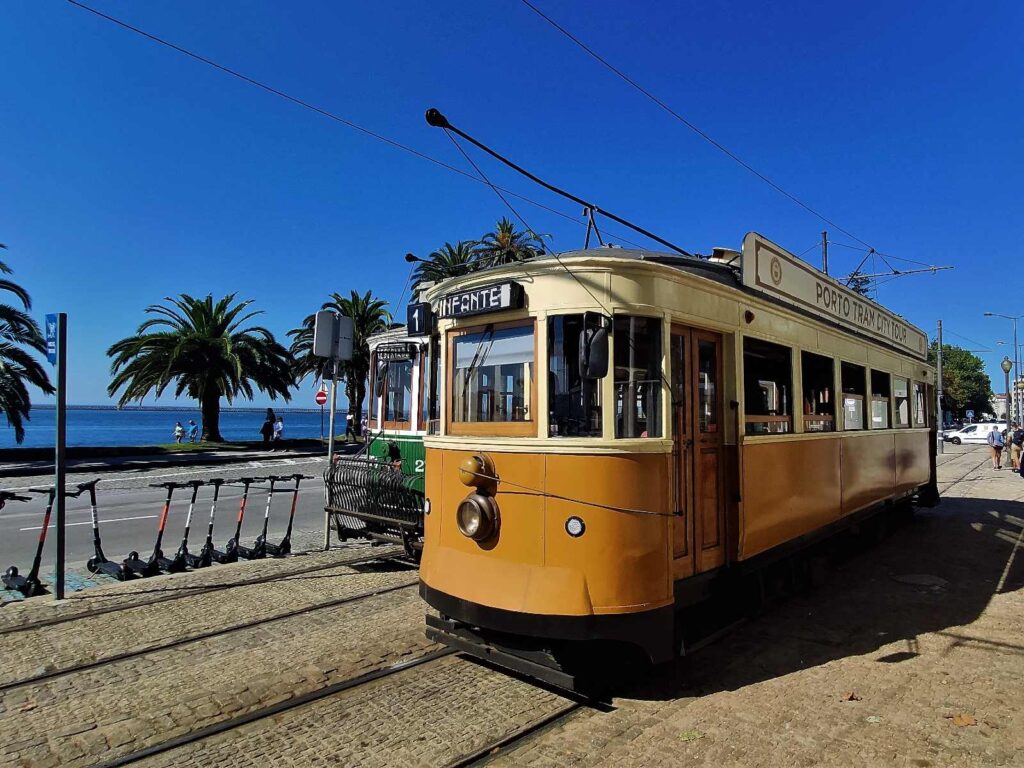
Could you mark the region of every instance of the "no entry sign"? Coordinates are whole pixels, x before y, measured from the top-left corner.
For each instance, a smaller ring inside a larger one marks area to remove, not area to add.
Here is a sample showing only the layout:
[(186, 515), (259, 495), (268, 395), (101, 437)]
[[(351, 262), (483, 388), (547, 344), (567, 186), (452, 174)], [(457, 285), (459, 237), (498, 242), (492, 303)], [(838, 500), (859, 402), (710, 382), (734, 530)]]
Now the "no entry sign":
[(317, 405), (323, 406), (327, 401), (328, 397), (327, 392), (323, 390), (319, 390), (315, 396), (315, 401)]

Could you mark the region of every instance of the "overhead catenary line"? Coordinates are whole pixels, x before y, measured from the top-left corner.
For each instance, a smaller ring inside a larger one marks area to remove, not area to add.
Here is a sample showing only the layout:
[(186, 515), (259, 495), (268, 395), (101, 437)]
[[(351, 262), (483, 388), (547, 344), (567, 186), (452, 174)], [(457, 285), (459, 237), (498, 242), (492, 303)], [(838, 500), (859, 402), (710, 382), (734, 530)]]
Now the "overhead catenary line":
[(861, 244), (872, 253), (878, 253), (870, 244), (832, 220), (782, 187), (766, 175), (741, 158), (732, 151), (682, 115), (653, 93), (610, 62), (560, 24), (541, 10), (531, 0), (519, 0), (525, 6), (594, 59), (629, 85), (725, 155), (778, 192), (823, 222)]
[[(122, 28), (262, 90), (359, 132), (364, 135), (477, 183), (486, 183), (477, 177), (428, 154), (357, 123), (336, 113), (311, 103), (186, 48), (76, 0), (65, 0), (70, 4)], [(576, 217), (508, 189), (498, 187), (503, 193), (584, 227), (588, 225)], [(612, 232), (617, 239), (641, 247)]]

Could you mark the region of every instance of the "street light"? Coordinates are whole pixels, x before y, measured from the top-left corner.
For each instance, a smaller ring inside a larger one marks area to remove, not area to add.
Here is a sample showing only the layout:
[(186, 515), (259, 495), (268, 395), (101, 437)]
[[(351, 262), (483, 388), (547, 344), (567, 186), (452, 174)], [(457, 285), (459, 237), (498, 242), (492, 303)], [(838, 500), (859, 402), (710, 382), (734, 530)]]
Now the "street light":
[[(1018, 316), (1011, 316), (999, 313), (988, 312), (984, 312), (984, 316), (989, 317), (999, 317), (1013, 321), (1014, 347), (1014, 359), (1010, 361), (1014, 371), (1016, 372), (1015, 378), (1019, 376), (1020, 366), (1020, 359), (1018, 355), (1017, 326), (1017, 320), (1022, 318), (1024, 315)], [(1018, 422), (1021, 421), (1020, 405), (1015, 386), (1015, 392), (1013, 416)], [(1010, 413), (1009, 387), (1007, 385), (1007, 421), (1009, 421)], [(1009, 373), (1004, 366), (1004, 372)], [(1004, 364), (1009, 359), (1005, 358)]]
[(1009, 378), (1010, 372), (1014, 365), (1008, 356), (1005, 356), (1000, 365), (1005, 375), (1006, 409), (1006, 420), (1009, 424), (1010, 392)]

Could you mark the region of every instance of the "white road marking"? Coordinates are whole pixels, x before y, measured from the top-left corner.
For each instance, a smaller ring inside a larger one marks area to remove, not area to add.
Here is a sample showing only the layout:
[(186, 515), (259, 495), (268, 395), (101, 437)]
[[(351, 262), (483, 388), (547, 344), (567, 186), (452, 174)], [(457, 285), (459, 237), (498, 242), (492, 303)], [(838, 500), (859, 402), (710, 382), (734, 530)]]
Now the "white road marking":
[[(143, 519), (155, 519), (159, 515), (146, 515), (142, 516), (128, 517), (111, 519), (102, 521), (104, 525), (115, 522), (136, 520)], [(65, 523), (66, 527), (85, 525), (91, 525), (91, 519), (86, 521), (71, 523)], [(37, 531), (41, 530), (42, 526), (20, 528), (19, 531)], [(52, 524), (47, 527), (50, 529), (56, 528), (55, 524)]]

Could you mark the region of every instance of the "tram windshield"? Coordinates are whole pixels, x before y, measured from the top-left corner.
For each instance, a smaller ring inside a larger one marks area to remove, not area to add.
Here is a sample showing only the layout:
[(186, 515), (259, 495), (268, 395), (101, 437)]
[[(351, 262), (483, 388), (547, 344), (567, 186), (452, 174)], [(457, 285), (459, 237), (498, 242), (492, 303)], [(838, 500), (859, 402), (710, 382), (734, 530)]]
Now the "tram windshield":
[(532, 324), (495, 329), (490, 326), (482, 331), (463, 334), (453, 338), (452, 422), (528, 422), (533, 420), (531, 405), (533, 390), (534, 352), (534, 329)]

